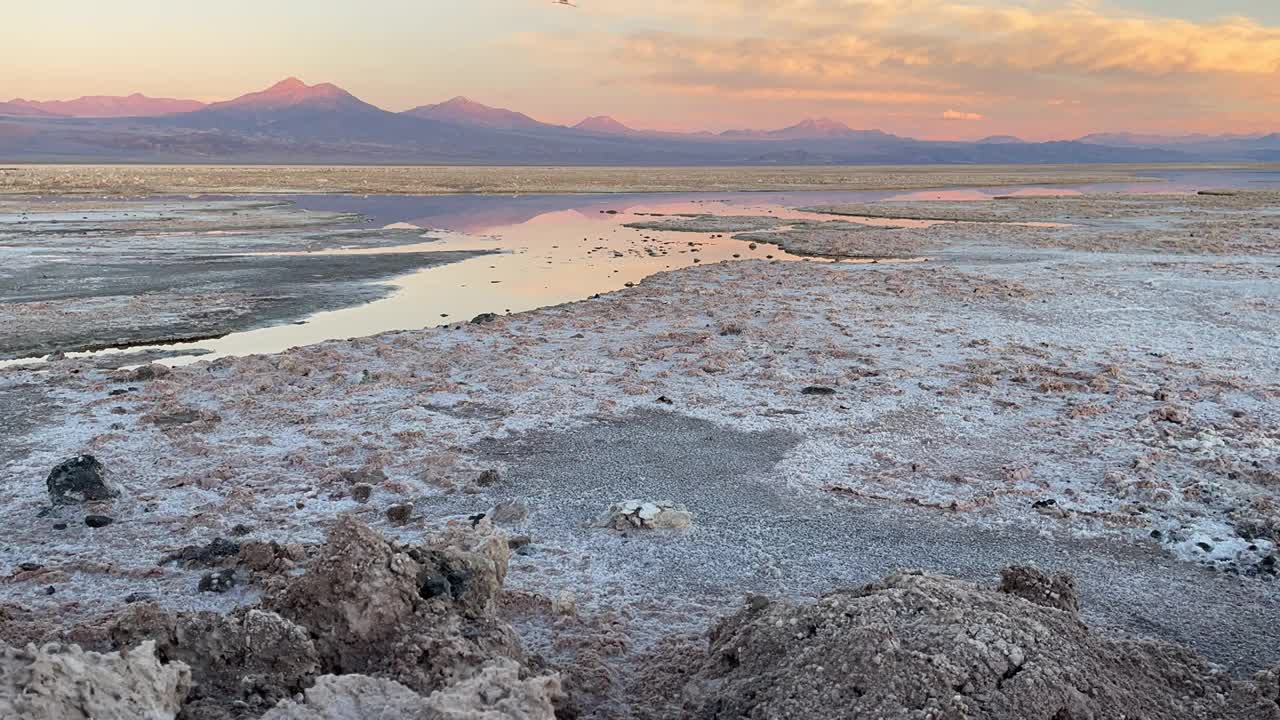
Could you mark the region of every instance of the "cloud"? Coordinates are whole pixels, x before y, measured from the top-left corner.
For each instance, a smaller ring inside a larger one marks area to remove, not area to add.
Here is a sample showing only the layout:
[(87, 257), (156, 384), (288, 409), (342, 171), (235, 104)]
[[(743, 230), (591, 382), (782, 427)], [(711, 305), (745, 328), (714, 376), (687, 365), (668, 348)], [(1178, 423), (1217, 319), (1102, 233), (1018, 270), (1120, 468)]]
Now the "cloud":
[(1005, 116), (1004, 106), (1029, 109), (1065, 105), (1112, 109), (1132, 103), (1135, 117), (1150, 116), (1153, 110), (1184, 114), (1222, 111), (1276, 112), (1278, 91), (1258, 89), (1280, 86), (1280, 29), (1238, 16), (1199, 22), (1124, 11), (1088, 0), (1042, 0), (1029, 5), (1005, 0), (707, 0), (697, 3), (623, 1), (612, 9), (615, 14), (655, 7), (670, 21), (644, 30), (616, 30), (612, 36), (613, 62), (635, 81), (679, 92), (762, 98), (802, 97), (810, 100), (896, 107), (978, 103)]
[(614, 0), (583, 4), (575, 34), (554, 36), (534, 32), (539, 47), (578, 55), (556, 82), (579, 82), (616, 91), (634, 114), (650, 114), (652, 122), (700, 122), (735, 128), (749, 118), (753, 124), (791, 122), (803, 117), (826, 115), (869, 127), (886, 125), (893, 131), (944, 135), (955, 131), (958, 121), (985, 121), (984, 130), (1034, 137), (1061, 137), (1108, 129), (1272, 131), (1280, 118), (1280, 28), (1244, 17), (1194, 20), (1116, 7), (1126, 0), (669, 0)]

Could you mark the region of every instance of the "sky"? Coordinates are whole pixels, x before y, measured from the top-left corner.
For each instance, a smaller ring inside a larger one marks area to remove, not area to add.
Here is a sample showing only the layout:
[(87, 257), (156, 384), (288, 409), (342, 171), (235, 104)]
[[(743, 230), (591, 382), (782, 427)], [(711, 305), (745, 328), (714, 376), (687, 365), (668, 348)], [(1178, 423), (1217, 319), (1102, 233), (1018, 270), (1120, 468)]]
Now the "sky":
[(541, 0), (225, 0), (214, 3), (165, 0), (40, 0), (7, 7), (0, 35), (0, 98), (65, 99), (88, 94), (129, 94), (219, 100), (258, 90), (292, 74), (310, 83), (332, 82), (381, 107), (397, 111), (462, 95), (490, 105), (511, 107), (548, 122), (573, 123), (589, 115), (608, 114), (633, 127), (669, 130), (776, 128), (810, 117), (830, 117), (861, 129), (877, 128), (915, 137), (961, 139), (1007, 134), (1035, 140), (1067, 138), (1100, 131), (1244, 133), (1280, 131), (1280, 0), (577, 0), (577, 9)]

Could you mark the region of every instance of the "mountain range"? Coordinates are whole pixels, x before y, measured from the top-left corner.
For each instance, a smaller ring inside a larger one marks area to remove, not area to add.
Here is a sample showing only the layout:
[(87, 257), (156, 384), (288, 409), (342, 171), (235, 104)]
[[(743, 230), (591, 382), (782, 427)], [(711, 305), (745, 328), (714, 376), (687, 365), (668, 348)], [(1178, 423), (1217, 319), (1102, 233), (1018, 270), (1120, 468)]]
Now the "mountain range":
[(1166, 137), (1120, 133), (1092, 135), (1071, 141), (1029, 142), (1010, 136), (994, 136), (973, 142), (919, 140), (876, 130), (857, 130), (830, 118), (812, 118), (782, 129), (684, 133), (633, 129), (609, 116), (590, 117), (571, 127), (542, 122), (516, 111), (488, 106), (463, 97), (399, 112), (385, 111), (330, 83), (311, 85), (291, 77), (266, 89), (214, 104), (168, 98), (89, 96), (74, 100), (41, 102), (18, 99), (0, 103), (0, 161), (317, 162), (600, 165), (607, 164), (688, 165), (990, 163), (1152, 162), (1203, 160), (1280, 160), (1280, 134)]
[(189, 112), (203, 108), (206, 104), (198, 101), (167, 98), (152, 98), (138, 93), (127, 96), (87, 96), (65, 101), (32, 101), (19, 98), (6, 102), (0, 102), (0, 115), (21, 115), (101, 118), (159, 116)]

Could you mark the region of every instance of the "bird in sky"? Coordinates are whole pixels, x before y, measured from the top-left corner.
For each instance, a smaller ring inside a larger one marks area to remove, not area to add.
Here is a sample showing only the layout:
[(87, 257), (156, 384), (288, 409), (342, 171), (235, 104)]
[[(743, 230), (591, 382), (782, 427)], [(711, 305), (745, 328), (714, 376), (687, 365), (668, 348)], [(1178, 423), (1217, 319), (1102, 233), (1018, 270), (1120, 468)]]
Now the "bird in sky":
[(552, 0), (552, 4), (561, 5), (574, 8), (579, 7), (574, 3), (570, 0)]

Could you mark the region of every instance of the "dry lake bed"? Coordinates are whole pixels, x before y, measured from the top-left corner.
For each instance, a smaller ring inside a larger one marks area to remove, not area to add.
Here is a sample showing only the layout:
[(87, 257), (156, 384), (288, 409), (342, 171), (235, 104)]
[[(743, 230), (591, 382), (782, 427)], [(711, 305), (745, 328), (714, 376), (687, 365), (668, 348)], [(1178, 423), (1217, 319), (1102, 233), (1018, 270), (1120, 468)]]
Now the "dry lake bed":
[[(355, 518), (400, 543), (470, 526), (508, 538), (497, 616), (510, 623), (534, 670), (558, 673), (571, 712), (584, 717), (674, 717), (701, 701), (652, 669), (692, 664), (714, 619), (736, 611), (748, 593), (799, 602), (911, 568), (993, 586), (1007, 565), (1030, 565), (1073, 576), (1085, 624), (1108, 637), (1171, 642), (1201, 654), (1228, 683), (1280, 664), (1280, 567), (1280, 171), (1260, 168), (965, 170), (878, 174), (879, 179), (766, 175), (770, 193), (668, 191), (613, 170), (592, 181), (555, 176), (544, 194), (466, 195), (423, 195), (384, 168), (360, 192), (347, 169), (317, 193), (318, 169), (247, 171), (215, 187), (216, 169), (25, 171), (7, 179), (0, 201), (0, 508), (0, 640), (62, 638), (109, 650), (113, 620), (142, 602), (168, 612), (229, 613), (254, 603), (281, 603), (264, 567), (235, 564), (249, 544), (272, 544), (291, 567), (313, 557), (339, 517)], [(121, 493), (83, 505), (51, 504), (45, 477), (64, 459), (92, 454)], [(620, 529), (609, 507), (632, 500), (657, 503), (675, 527)], [(272, 697), (228, 705), (205, 717), (259, 717)], [(198, 552), (176, 563), (164, 559), (218, 541), (237, 544), (212, 566)]]

